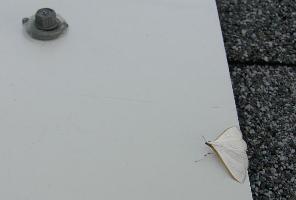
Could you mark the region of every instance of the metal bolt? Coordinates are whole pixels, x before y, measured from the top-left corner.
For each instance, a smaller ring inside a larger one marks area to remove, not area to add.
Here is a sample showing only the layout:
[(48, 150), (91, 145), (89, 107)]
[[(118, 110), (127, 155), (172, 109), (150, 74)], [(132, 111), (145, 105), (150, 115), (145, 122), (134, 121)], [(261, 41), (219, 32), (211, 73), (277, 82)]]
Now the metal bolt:
[(42, 8), (37, 11), (34, 16), (23, 18), (22, 22), (26, 32), (33, 38), (35, 39), (42, 40), (52, 40), (57, 38), (61, 35), (68, 29), (68, 25), (66, 21), (58, 14), (52, 9), (48, 8)]
[(37, 28), (41, 30), (48, 31), (55, 29), (58, 27), (58, 21), (56, 16), (56, 12), (52, 9), (48, 8), (42, 8), (37, 11), (35, 15), (35, 24)]

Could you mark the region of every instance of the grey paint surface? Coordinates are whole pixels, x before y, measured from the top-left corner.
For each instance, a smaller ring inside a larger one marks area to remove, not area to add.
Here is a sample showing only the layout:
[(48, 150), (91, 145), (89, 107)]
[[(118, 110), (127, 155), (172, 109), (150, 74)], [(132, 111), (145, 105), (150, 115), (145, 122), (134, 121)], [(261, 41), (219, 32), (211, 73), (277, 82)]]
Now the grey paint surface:
[[(0, 111), (0, 199), (72, 199), (151, 199), (252, 199), (248, 180), (243, 184), (239, 184), (232, 180), (214, 156), (197, 163), (193, 162), (210, 150), (202, 142), (201, 135), (206, 136), (210, 141), (226, 128), (238, 124), (236, 112), (217, 13), (214, 1), (173, 0), (169, 1), (79, 1), (47, 1), (47, 5), (31, 0), (25, 1), (2, 2), (0, 23), (6, 25), (0, 31), (1, 36)], [(41, 7), (51, 7), (63, 15), (70, 25), (69, 32), (63, 37), (55, 41), (47, 42), (35, 41), (22, 33), (21, 19)]]

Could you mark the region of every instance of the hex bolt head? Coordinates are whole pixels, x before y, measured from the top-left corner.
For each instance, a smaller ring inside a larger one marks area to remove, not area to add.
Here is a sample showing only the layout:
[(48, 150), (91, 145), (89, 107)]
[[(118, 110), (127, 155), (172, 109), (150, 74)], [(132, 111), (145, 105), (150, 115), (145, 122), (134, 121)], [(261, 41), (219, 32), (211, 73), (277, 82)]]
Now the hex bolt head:
[(56, 12), (52, 9), (48, 8), (42, 8), (37, 11), (35, 15), (35, 24), (37, 28), (41, 30), (48, 31), (55, 29), (58, 27), (58, 21), (56, 16)]

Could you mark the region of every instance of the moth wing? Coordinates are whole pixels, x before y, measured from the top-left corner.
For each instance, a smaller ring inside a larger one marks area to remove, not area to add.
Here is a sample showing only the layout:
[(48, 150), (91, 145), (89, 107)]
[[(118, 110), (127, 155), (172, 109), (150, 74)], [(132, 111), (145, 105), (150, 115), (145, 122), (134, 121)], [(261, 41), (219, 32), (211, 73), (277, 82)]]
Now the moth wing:
[(242, 139), (242, 134), (240, 130), (235, 126), (230, 128), (229, 128), (224, 131), (219, 135), (215, 141), (222, 140), (238, 140)]
[(234, 179), (241, 183), (243, 183), (245, 179), (247, 174), (248, 164), (248, 159), (246, 151), (247, 150), (247, 146), (246, 142), (242, 139), (242, 135), (240, 131), (236, 127), (232, 127), (223, 132), (215, 141), (211, 142), (209, 142), (210, 146), (222, 161), (226, 168)]

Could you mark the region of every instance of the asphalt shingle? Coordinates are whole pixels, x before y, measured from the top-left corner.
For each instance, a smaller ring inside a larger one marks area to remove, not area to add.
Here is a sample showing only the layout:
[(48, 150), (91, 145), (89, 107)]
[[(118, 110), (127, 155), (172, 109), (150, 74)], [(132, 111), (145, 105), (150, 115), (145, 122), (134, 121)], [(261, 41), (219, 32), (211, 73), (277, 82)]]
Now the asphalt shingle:
[(258, 0), (217, 0), (217, 3), (220, 19), (227, 54), (229, 61), (235, 61), (262, 62), (266, 63), (267, 62), (296, 64), (296, 2), (289, 0), (266, 0), (262, 1)]
[(252, 192), (254, 200), (268, 199), (269, 200), (291, 200), (296, 197), (296, 100), (296, 68), (285, 66), (277, 67), (273, 66), (247, 65), (230, 65), (230, 69), (241, 128), (248, 145), (248, 155), (250, 160), (249, 173)]

